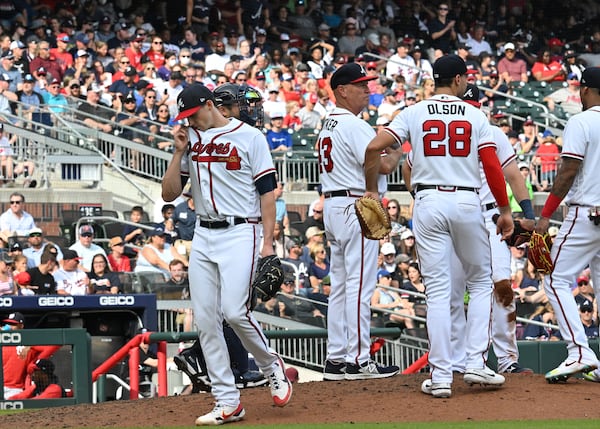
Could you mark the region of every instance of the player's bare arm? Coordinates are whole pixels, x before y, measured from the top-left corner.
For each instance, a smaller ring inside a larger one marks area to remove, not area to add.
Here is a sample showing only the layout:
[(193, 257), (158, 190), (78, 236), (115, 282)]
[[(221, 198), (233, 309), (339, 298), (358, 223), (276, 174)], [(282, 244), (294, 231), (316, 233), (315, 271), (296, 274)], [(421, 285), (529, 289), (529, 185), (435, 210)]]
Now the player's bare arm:
[(402, 165), (402, 175), (407, 191), (412, 192), (411, 175), (411, 169), (407, 159)]
[(173, 156), (162, 180), (162, 197), (164, 201), (169, 202), (174, 200), (182, 193), (183, 187), (181, 177), (181, 161), (186, 151), (189, 142), (188, 129), (187, 127), (181, 127), (174, 133), (174, 151)]
[(274, 191), (270, 191), (260, 196), (260, 200), (261, 214), (263, 226), (263, 246), (260, 253), (261, 257), (269, 256), (275, 253), (272, 245), (273, 241), (273, 234), (276, 215)]
[(375, 137), (369, 144), (366, 149), (364, 166), (365, 176), (366, 191), (364, 195), (371, 198), (379, 199), (377, 183), (378, 176), (381, 169), (381, 152), (393, 145), (395, 141), (391, 135), (386, 132), (382, 132)]
[(535, 228), (536, 232), (543, 234), (547, 232), (550, 218), (556, 209), (567, 194), (572, 185), (581, 165), (581, 160), (564, 156), (562, 159), (561, 165), (555, 179), (554, 183)]
[[(535, 218), (531, 204), (528, 191), (525, 184), (525, 181), (518, 168), (516, 161), (512, 160), (503, 169), (505, 177), (511, 188), (516, 199), (520, 204), (524, 214), (525, 218), (520, 221), (522, 227), (528, 231), (532, 231), (535, 225)], [(527, 210), (522, 206), (526, 206)]]
[(514, 224), (506, 190), (503, 173), (494, 147), (488, 146), (479, 150), (479, 154), (487, 181), (491, 191), (495, 198), (499, 208), (500, 216), (497, 222), (497, 232), (502, 235), (503, 240), (509, 238), (512, 234), (514, 230)]
[(385, 175), (393, 173), (397, 168), (400, 161), (402, 157), (403, 153), (401, 146), (399, 146), (396, 148), (390, 147), (385, 150), (385, 154), (381, 154), (380, 165), (380, 169), (379, 173)]

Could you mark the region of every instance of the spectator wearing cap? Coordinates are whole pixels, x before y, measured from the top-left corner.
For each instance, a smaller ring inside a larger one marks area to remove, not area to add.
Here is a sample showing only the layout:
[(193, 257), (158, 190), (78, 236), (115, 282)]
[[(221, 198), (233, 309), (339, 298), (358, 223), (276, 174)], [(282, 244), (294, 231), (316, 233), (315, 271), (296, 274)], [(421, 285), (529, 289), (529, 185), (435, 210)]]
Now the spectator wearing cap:
[(498, 72), (506, 84), (509, 84), (513, 82), (528, 82), (527, 67), (526, 61), (516, 56), (516, 51), (514, 43), (508, 42), (503, 46), (504, 56), (498, 63)]
[[(123, 126), (120, 130), (119, 135), (122, 138), (141, 144), (145, 144), (145, 136), (136, 130), (148, 130), (147, 123), (136, 114), (137, 102), (136, 96), (133, 90), (122, 98), (121, 109), (117, 114), (113, 121)], [(131, 151), (130, 156), (130, 168), (139, 168), (139, 161), (140, 153), (137, 151)]]
[(314, 19), (309, 14), (309, 10), (307, 4), (308, 0), (296, 0), (294, 11), (290, 15), (288, 19), (292, 27), (293, 33), (299, 36), (301, 40), (311, 40), (317, 36), (317, 26)]
[[(66, 70), (64, 75), (65, 79), (70, 78), (76, 81), (80, 84), (85, 77), (89, 76), (89, 72), (88, 61), (90, 58), (88, 51), (84, 49), (78, 49), (75, 55), (75, 59), (72, 66)], [(69, 85), (64, 86), (68, 87)]]
[(301, 123), (301, 128), (315, 130), (315, 131), (320, 130), (322, 126), (321, 115), (315, 110), (315, 106), (318, 102), (318, 98), (317, 93), (311, 92), (305, 100), (305, 105), (298, 111), (297, 115), (300, 119)]
[[(30, 363), (34, 362), (47, 348), (40, 346), (15, 346), (6, 345), (2, 346), (3, 384), (4, 398), (8, 399), (17, 394), (21, 393), (25, 388), (27, 373), (27, 369)], [(10, 313), (3, 321), (3, 330), (21, 330), (25, 328), (25, 318), (23, 314), (19, 312)]]
[(567, 75), (574, 73), (577, 77), (580, 81), (585, 66), (581, 62), (578, 57), (577, 53), (572, 49), (567, 49), (564, 55), (563, 66)]
[(117, 24), (117, 28), (115, 34), (115, 36), (107, 40), (107, 44), (109, 49), (109, 54), (114, 57), (116, 48), (120, 48), (127, 49), (129, 45), (130, 35), (129, 30), (130, 26), (127, 22), (122, 22)]
[(384, 98), (380, 105), (377, 108), (378, 118), (383, 118), (389, 123), (396, 113), (403, 108), (404, 103), (398, 101), (396, 97), (396, 92), (388, 88), (384, 93)]
[[(413, 305), (409, 300), (400, 296), (396, 291), (389, 289), (392, 284), (392, 273), (384, 269), (380, 269), (377, 274), (377, 285), (370, 301), (372, 309), (387, 310), (381, 313), (376, 312), (374, 315), (383, 319), (385, 323), (396, 323), (403, 324), (408, 329), (414, 328), (414, 323), (410, 316), (415, 316)], [(393, 313), (386, 312), (391, 310)]]
[(61, 267), (53, 274), (56, 281), (56, 290), (58, 295), (88, 295), (94, 293), (93, 287), (88, 276), (84, 270), (80, 268), (80, 264), (81, 258), (76, 251), (69, 249), (64, 249)]
[(61, 93), (61, 82), (59, 79), (53, 78), (48, 84), (46, 88), (42, 90), (42, 95), (44, 99), (44, 102), (53, 113), (58, 114), (66, 112), (66, 107), (68, 106), (68, 102), (64, 94)]
[(35, 295), (35, 290), (31, 286), (31, 277), (29, 273), (25, 271), (21, 272), (17, 272), (13, 271), (13, 278), (15, 285), (17, 289), (17, 295), (22, 296), (31, 296)]
[[(376, 62), (378, 67), (377, 68), (382, 68), (388, 63), (384, 60), (381, 60), (377, 57), (381, 55), (380, 48), (380, 38), (378, 33), (372, 33), (364, 38), (365, 43), (354, 51), (357, 58), (362, 56), (365, 62)], [(372, 56), (368, 54), (372, 54), (371, 53), (377, 56)]]
[(267, 132), (266, 137), (271, 151), (276, 152), (287, 151), (291, 149), (293, 144), (291, 134), (282, 128), (285, 111), (275, 111), (270, 114), (270, 128)]
[(467, 73), (470, 75), (476, 76), (475, 80), (481, 76), (479, 72), (480, 70), (480, 65), (477, 61), (473, 59), (470, 53), (471, 46), (466, 43), (457, 43), (457, 55), (464, 60), (467, 67)]
[[(519, 135), (520, 145), (520, 149), (519, 154), (529, 154), (535, 152), (542, 143), (542, 139), (540, 137), (538, 126), (532, 119), (528, 117), (523, 124), (523, 132)], [(501, 120), (499, 125), (502, 126), (505, 122), (508, 123), (506, 119)], [(506, 134), (510, 130), (510, 126), (509, 128), (503, 130)]]
[(187, 266), (187, 259), (177, 251), (176, 246), (169, 245), (166, 241), (167, 232), (162, 227), (159, 227), (149, 230), (146, 234), (148, 238), (147, 243), (138, 254), (136, 266), (134, 272), (138, 273), (151, 272), (160, 273), (165, 276), (165, 281), (170, 277), (169, 264), (173, 259), (178, 259), (183, 261), (185, 266)]
[(364, 39), (360, 35), (358, 26), (358, 22), (354, 17), (349, 17), (345, 19), (342, 27), (344, 32), (338, 41), (337, 48), (338, 55), (343, 55), (349, 57), (353, 57), (357, 49), (364, 45)]
[[(81, 260), (80, 264), (82, 269), (86, 272), (89, 272), (91, 268), (92, 259), (94, 255), (100, 253), (106, 256), (106, 254), (103, 248), (93, 243), (94, 233), (94, 229), (92, 225), (83, 225), (79, 227), (78, 234), (78, 239), (74, 244), (69, 247), (69, 249), (75, 251)], [(64, 250), (63, 252), (63, 260), (64, 258)]]
[[(123, 72), (122, 78), (114, 81), (108, 89), (108, 92), (114, 97), (112, 98), (119, 97), (124, 98), (127, 94), (132, 93), (136, 90), (137, 70), (131, 66), (126, 66)], [(129, 61), (127, 57), (123, 56), (120, 61), (126, 60)], [(115, 107), (119, 108), (118, 103)]]
[[(193, 27), (186, 27), (184, 31), (184, 40), (182, 44), (181, 43), (181, 48), (187, 48), (191, 51), (193, 61), (199, 61), (206, 62), (207, 57), (211, 52), (209, 45), (198, 37), (198, 35)], [(212, 70), (208, 66), (207, 64), (207, 70)], [(223, 51), (225, 48), (224, 43), (223, 45)]]
[[(27, 257), (27, 268), (29, 269), (35, 267), (40, 264), (41, 256), (48, 243), (43, 237), (43, 233), (42, 229), (36, 227), (30, 230), (27, 236), (27, 239), (29, 246), (23, 250), (23, 255)], [(59, 249), (56, 256), (57, 260), (62, 260), (62, 254)]]
[(20, 40), (13, 40), (10, 45), (10, 49), (13, 53), (14, 58), (13, 65), (14, 69), (18, 71), (20, 76), (24, 76), (25, 74), (30, 73), (29, 63), (29, 59), (25, 51), (25, 44)]
[(584, 301), (578, 305), (579, 312), (580, 318), (584, 328), (586, 336), (589, 338), (599, 338), (599, 329), (597, 320), (597, 311), (594, 310), (594, 305), (589, 301)]
[(565, 81), (565, 74), (561, 65), (558, 61), (552, 60), (550, 50), (546, 49), (543, 49), (539, 51), (536, 61), (532, 66), (531, 73), (534, 79), (541, 82), (550, 82)]
[(263, 28), (257, 28), (255, 34), (255, 40), (251, 43), (250, 50), (254, 53), (256, 48), (259, 48), (261, 53), (271, 52), (274, 47), (267, 39), (267, 30)]
[(46, 41), (40, 41), (38, 44), (37, 55), (30, 63), (30, 70), (33, 70), (32, 74), (37, 77), (40, 73), (39, 71), (42, 66), (45, 73), (49, 73), (51, 77), (47, 78), (49, 82), (55, 79), (61, 82), (63, 75), (63, 70), (55, 57), (50, 54), (50, 44)]
[(72, 56), (75, 60), (80, 56), (82, 56), (82, 51), (87, 52), (88, 56), (86, 57), (87, 61), (86, 65), (87, 67), (91, 66), (91, 61), (95, 54), (95, 50), (89, 47), (90, 45), (95, 46), (95, 43), (90, 41), (90, 39), (85, 32), (81, 32), (73, 38), (75, 42), (75, 46), (69, 51)]
[(531, 162), (535, 169), (539, 169), (538, 175), (539, 181), (538, 191), (549, 191), (551, 188), (557, 173), (558, 167), (558, 161), (560, 158), (560, 150), (557, 144), (554, 136), (551, 131), (547, 130), (543, 133), (542, 143), (537, 150)]
[(286, 106), (285, 101), (280, 100), (279, 95), (280, 88), (278, 84), (269, 84), (267, 91), (268, 92), (263, 103), (263, 108), (264, 112), (267, 117), (272, 118), (274, 114), (278, 113), (283, 112), (285, 118)]
[(136, 35), (130, 36), (129, 45), (125, 50), (125, 56), (130, 60), (130, 66), (134, 68), (138, 72), (142, 71), (142, 64), (141, 60), (143, 55), (142, 48), (142, 44), (146, 37), (144, 31), (144, 35)]
[(33, 217), (29, 213), (24, 210), (25, 196), (18, 192), (13, 192), (9, 198), (10, 207), (0, 216), (0, 231), (4, 232), (10, 235), (26, 236), (30, 230), (36, 227)]
[[(592, 304), (597, 308), (597, 304), (595, 296), (593, 287), (588, 276), (583, 274), (577, 277), (576, 282), (577, 287), (574, 291), (575, 300), (578, 305), (587, 304)], [(597, 311), (594, 311), (594, 318), (597, 318)]]
[(398, 45), (396, 49), (396, 53), (390, 57), (389, 61), (386, 68), (386, 77), (393, 80), (398, 75), (402, 75), (404, 78), (406, 83), (410, 85), (415, 85), (419, 76), (419, 72), (416, 68), (415, 60), (409, 55), (410, 44), (403, 40), (399, 40)]
[[(43, 120), (40, 109), (44, 102), (43, 96), (35, 90), (36, 80), (32, 74), (26, 74), (23, 79), (23, 88), (16, 93), (17, 98), (21, 104), (21, 113), (24, 118), (38, 122), (42, 122)], [(45, 124), (50, 125), (50, 122)]]
[(112, 125), (108, 122), (113, 118), (113, 114), (111, 110), (107, 109), (99, 104), (102, 92), (102, 88), (94, 83), (87, 90), (85, 102), (81, 103), (76, 114), (77, 119), (84, 122), (88, 127), (108, 133), (112, 131)]
[(59, 383), (58, 377), (54, 374), (55, 368), (54, 363), (47, 359), (39, 359), (28, 365), (27, 371), (30, 376), (31, 384), (18, 394), (5, 398), (12, 401), (26, 399), (52, 399), (66, 397), (65, 391)]
[(546, 102), (550, 111), (554, 111), (557, 104), (568, 114), (573, 115), (582, 112), (582, 106), (580, 92), (580, 84), (579, 79), (576, 73), (571, 72), (567, 76), (567, 87), (563, 87), (555, 91), (542, 99)]
[(13, 92), (9, 90), (9, 86), (11, 82), (10, 76), (5, 73), (0, 73), (0, 113), (7, 114), (12, 114), (10, 103), (18, 100), (17, 95)]
[(19, 70), (14, 67), (15, 56), (12, 50), (4, 51), (0, 56), (0, 74), (9, 76), (9, 91), (16, 93), (16, 91), (22, 89), (22, 76)]
[[(530, 180), (530, 170), (528, 162), (521, 161), (517, 165), (520, 172), (524, 179), (526, 187), (527, 188), (530, 200), (534, 201), (534, 193), (532, 184)], [(512, 211), (515, 216), (523, 217), (523, 213), (518, 201), (517, 201), (509, 184), (507, 182), (506, 187), (507, 195), (509, 199), (509, 203)], [(516, 132), (512, 131), (508, 133), (514, 133), (516, 136)]]
[(449, 18), (449, 8), (447, 3), (442, 2), (438, 6), (435, 18), (430, 20), (427, 25), (428, 27), (429, 34), (432, 40), (432, 49), (439, 50), (445, 54), (450, 53), (451, 45), (457, 38), (455, 27), (456, 20)]
[(68, 47), (71, 40), (69, 34), (64, 32), (57, 34), (56, 38), (56, 42), (57, 48), (50, 48), (50, 55), (54, 57), (58, 63), (62, 71), (63, 75), (68, 68), (72, 66), (73, 62), (73, 55), (68, 51)]
[(241, 40), (245, 40), (245, 38), (240, 40), (240, 36), (238, 32), (235, 28), (231, 28), (227, 30), (226, 35), (225, 51), (229, 56), (234, 55), (240, 55), (240, 44)]
[(97, 29), (95, 33), (95, 40), (101, 42), (107, 43), (108, 41), (116, 36), (115, 32), (113, 31), (112, 22), (111, 16), (105, 15), (99, 20)]

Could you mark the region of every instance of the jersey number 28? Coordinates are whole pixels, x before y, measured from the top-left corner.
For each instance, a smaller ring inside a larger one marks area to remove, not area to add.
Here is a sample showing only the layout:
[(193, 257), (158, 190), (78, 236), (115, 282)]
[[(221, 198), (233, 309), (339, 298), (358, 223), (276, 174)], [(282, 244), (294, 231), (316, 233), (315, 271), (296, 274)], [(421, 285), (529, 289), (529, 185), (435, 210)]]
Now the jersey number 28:
[(334, 164), (331, 155), (332, 145), (332, 141), (330, 137), (326, 137), (319, 139), (317, 143), (318, 151), (319, 172), (321, 175), (324, 171), (329, 173), (333, 170)]
[[(428, 120), (423, 123), (423, 132), (424, 156), (445, 156), (448, 154), (453, 157), (467, 157), (471, 151), (471, 122), (459, 120), (449, 122), (448, 124), (441, 120)], [(447, 140), (447, 144), (443, 143)]]

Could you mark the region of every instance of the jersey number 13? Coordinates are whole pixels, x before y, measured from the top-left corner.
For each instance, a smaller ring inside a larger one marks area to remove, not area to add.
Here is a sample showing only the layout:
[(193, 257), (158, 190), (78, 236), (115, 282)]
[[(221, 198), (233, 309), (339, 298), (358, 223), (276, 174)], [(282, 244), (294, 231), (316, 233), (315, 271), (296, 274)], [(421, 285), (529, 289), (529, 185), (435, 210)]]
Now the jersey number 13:
[(331, 157), (332, 141), (330, 137), (325, 137), (320, 139), (319, 139), (317, 143), (318, 151), (319, 173), (321, 174), (324, 172), (330, 173), (333, 169), (334, 163)]

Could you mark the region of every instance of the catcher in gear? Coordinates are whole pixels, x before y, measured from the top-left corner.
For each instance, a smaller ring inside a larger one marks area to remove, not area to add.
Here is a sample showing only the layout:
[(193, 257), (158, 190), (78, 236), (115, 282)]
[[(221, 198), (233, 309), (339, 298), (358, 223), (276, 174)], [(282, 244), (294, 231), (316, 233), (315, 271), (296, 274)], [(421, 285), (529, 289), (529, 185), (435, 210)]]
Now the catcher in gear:
[(213, 91), (215, 98), (215, 104), (225, 117), (234, 117), (254, 127), (261, 129), (264, 124), (264, 111), (262, 105), (263, 100), (261, 94), (255, 89), (245, 84), (239, 85), (231, 83), (227, 83), (218, 87)]

